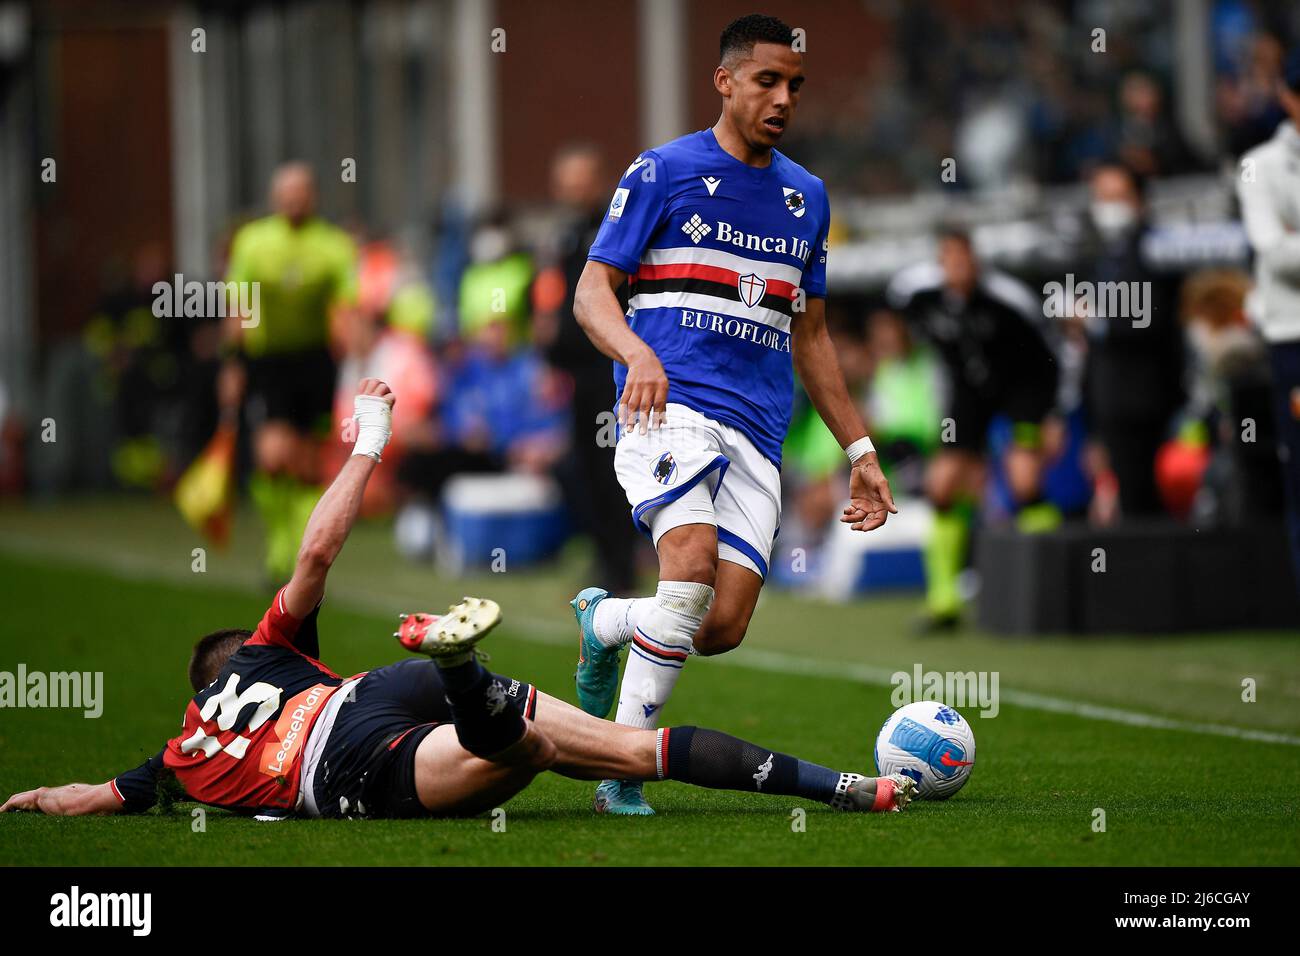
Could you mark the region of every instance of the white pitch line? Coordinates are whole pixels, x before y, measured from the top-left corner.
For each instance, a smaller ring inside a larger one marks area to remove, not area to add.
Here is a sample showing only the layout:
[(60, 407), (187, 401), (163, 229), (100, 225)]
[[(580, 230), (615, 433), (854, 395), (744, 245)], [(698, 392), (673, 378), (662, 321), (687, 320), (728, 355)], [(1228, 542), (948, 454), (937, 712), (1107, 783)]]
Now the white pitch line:
[[(1028, 709), (1059, 713), (1095, 720), (1143, 727), (1218, 736), (1292, 746), (1300, 746), (1300, 736), (1217, 724), (1193, 722), (1025, 691), (1000, 690), (1001, 702)], [(868, 684), (891, 686), (894, 672), (887, 668), (847, 663), (836, 663), (809, 659), (761, 649), (747, 649), (734, 659), (723, 657), (723, 662), (766, 672), (795, 673), (831, 679), (848, 679)]]
[[(1300, 746), (1300, 736), (1219, 724), (1195, 722), (1014, 689), (1000, 691), (1000, 701), (1019, 707), (1106, 722), (1290, 746)], [(895, 669), (861, 664), (818, 660), (749, 646), (738, 653), (715, 657), (717, 663), (769, 673), (788, 674), (792, 673), (828, 679), (849, 680), (876, 686), (892, 686)], [(151, 575), (188, 583), (193, 574), (160, 568), (127, 553), (114, 550), (115, 567), (98, 569), (103, 573), (129, 579), (141, 579)], [(512, 631), (511, 636), (528, 642), (555, 646), (567, 643), (575, 636), (574, 625), (547, 618), (534, 617), (527, 623), (528, 631)], [(332, 603), (372, 613), (392, 611), (392, 597), (377, 597), (366, 589), (331, 585)], [(23, 550), (44, 556), (68, 558), (65, 554), (27, 539), (20, 542), (23, 547), (4, 549), (16, 554)], [(223, 576), (220, 584), (233, 590), (257, 590), (241, 580)], [(5, 545), (17, 543), (11, 538)]]
[[(1014, 689), (1000, 691), (1001, 702), (1027, 709), (1064, 714), (1088, 719), (1141, 727), (1185, 732), (1291, 746), (1300, 746), (1300, 737), (1277, 732), (1189, 721)], [(876, 666), (812, 659), (759, 648), (751, 647), (710, 659), (717, 663), (769, 673), (794, 674), (831, 679), (849, 680), (875, 686), (894, 686), (893, 675), (898, 671)], [(557, 632), (562, 632), (566, 639), (575, 632), (572, 625), (559, 626), (555, 621), (534, 619), (528, 627), (548, 633), (511, 633), (527, 641), (552, 645), (557, 643)]]

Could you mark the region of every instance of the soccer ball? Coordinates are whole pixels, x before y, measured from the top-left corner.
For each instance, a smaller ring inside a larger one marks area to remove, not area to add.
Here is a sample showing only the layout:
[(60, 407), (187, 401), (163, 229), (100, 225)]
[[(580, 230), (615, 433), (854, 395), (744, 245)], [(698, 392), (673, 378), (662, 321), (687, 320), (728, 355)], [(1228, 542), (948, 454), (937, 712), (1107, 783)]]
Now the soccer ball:
[(923, 701), (905, 705), (894, 712), (879, 731), (874, 754), (878, 772), (882, 775), (901, 773), (916, 780), (918, 797), (926, 799), (946, 799), (961, 789), (970, 776), (975, 760), (976, 747), (972, 727), (956, 710), (939, 702)]

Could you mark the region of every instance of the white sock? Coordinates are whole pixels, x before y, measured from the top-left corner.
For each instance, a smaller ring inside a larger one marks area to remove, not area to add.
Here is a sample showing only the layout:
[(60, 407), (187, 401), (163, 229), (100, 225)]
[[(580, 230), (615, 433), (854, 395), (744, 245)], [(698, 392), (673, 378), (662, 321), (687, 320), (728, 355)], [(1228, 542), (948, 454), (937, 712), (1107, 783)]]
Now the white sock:
[(634, 630), (643, 613), (654, 606), (656, 598), (651, 597), (628, 599), (607, 597), (598, 603), (594, 613), (593, 626), (597, 639), (607, 647), (624, 645), (631, 641)]
[(661, 581), (651, 606), (642, 611), (637, 623), (622, 681), (616, 719), (619, 724), (641, 728), (654, 728), (679, 676), (686, 658), (692, 650), (692, 640), (714, 599), (714, 588), (691, 582)]

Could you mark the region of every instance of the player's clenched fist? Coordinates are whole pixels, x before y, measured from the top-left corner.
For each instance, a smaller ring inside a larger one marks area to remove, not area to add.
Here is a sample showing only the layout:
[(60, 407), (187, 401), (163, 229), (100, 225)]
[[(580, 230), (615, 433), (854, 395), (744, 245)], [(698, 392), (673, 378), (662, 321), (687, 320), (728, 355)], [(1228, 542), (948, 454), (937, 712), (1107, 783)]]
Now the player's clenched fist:
[(385, 382), (376, 378), (365, 378), (360, 381), (358, 388), (358, 396), (375, 396), (384, 399), (391, 409), (395, 404), (396, 396)]
[(355, 398), (353, 419), (356, 429), (356, 441), (352, 455), (365, 455), (379, 461), (383, 449), (391, 438), (392, 428), (392, 411), (396, 397), (387, 384), (376, 378), (366, 378), (361, 381)]

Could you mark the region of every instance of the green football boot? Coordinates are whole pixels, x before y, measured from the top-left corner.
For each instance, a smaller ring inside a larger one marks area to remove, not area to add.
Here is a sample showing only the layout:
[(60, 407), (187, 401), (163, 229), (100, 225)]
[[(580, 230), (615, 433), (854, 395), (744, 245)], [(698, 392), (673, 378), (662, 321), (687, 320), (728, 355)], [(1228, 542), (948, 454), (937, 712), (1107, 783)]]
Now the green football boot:
[(594, 628), (594, 612), (599, 602), (608, 596), (607, 590), (590, 586), (580, 591), (570, 603), (579, 627), (580, 650), (575, 678), (579, 705), (587, 713), (602, 719), (607, 718), (616, 698), (619, 675), (620, 646), (607, 647), (597, 639)]

